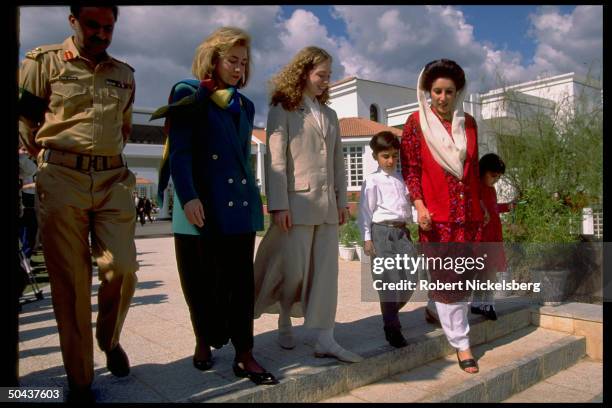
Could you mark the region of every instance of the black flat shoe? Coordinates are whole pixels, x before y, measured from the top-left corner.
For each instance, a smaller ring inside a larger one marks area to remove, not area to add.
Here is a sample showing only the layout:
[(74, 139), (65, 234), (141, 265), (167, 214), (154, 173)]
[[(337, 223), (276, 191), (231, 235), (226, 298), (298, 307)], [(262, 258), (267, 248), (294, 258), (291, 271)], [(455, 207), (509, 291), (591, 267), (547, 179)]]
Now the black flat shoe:
[(245, 368), (242, 368), (238, 362), (234, 361), (232, 366), (235, 376), (243, 378), (248, 378), (257, 385), (271, 385), (278, 384), (278, 381), (271, 373), (267, 372), (260, 373), (246, 370)]
[(194, 355), (193, 362), (193, 366), (197, 369), (201, 371), (206, 371), (213, 367), (212, 355), (209, 359), (201, 360), (196, 359)]
[(491, 305), (486, 305), (478, 307), (472, 306), (471, 307), (471, 313), (475, 314), (479, 314), (484, 316), (488, 319), (493, 321), (497, 320), (497, 315), (493, 306)]
[[(464, 371), (471, 374), (475, 374), (479, 372), (479, 368), (477, 363), (475, 359), (472, 359), (460, 360), (458, 353), (458, 351), (456, 351), (457, 358), (460, 368)], [(470, 368), (471, 367), (475, 367), (477, 371), (471, 372), (466, 370), (466, 368)]]
[(385, 336), (386, 340), (388, 341), (390, 345), (396, 348), (401, 348), (407, 346), (408, 343), (402, 334), (400, 329), (394, 328), (384, 328)]

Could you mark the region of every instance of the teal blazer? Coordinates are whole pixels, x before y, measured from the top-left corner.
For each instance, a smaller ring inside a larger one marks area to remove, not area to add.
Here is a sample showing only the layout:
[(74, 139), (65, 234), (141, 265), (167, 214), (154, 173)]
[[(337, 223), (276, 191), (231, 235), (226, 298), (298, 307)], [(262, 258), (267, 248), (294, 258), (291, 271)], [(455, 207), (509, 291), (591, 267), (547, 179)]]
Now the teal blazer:
[[(263, 212), (259, 189), (256, 184), (251, 165), (251, 140), (254, 116), (254, 104), (247, 98), (240, 94), (241, 102), (240, 113), (233, 113), (219, 107), (209, 99), (205, 103), (203, 112), (197, 115), (171, 118), (169, 130), (169, 148), (170, 172), (176, 193), (182, 206), (194, 198), (199, 198), (204, 207), (205, 221), (203, 228), (196, 227), (200, 234), (239, 234), (263, 230)], [(177, 102), (186, 96), (193, 94), (195, 88), (179, 83), (173, 87), (174, 93), (171, 103)], [(205, 88), (199, 88), (198, 92), (207, 92)]]

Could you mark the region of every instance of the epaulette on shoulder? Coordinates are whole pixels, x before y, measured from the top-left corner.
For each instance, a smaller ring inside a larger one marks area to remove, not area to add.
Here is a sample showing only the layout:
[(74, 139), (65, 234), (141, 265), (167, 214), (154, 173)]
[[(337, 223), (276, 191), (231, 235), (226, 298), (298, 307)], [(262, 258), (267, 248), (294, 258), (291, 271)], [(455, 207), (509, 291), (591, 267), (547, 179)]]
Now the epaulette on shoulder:
[(127, 66), (132, 72), (135, 72), (135, 69), (131, 66), (125, 62), (117, 59), (113, 57), (111, 57), (112, 59), (120, 64)]
[(45, 53), (52, 51), (61, 50), (63, 46), (61, 45), (63, 44), (55, 44), (51, 45), (45, 45), (37, 47), (27, 52), (25, 55), (28, 58), (36, 60), (39, 56)]

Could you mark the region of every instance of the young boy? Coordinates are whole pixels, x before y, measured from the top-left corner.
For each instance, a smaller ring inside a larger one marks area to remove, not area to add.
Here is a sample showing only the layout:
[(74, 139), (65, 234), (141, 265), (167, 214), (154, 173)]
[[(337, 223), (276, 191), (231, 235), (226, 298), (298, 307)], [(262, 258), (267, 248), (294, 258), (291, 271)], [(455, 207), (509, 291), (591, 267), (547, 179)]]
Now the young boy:
[[(373, 156), (378, 164), (378, 169), (365, 177), (362, 185), (359, 209), (359, 225), (364, 243), (364, 252), (372, 258), (372, 266), (376, 257), (395, 258), (397, 254), (412, 256), (416, 256), (416, 251), (411, 241), (407, 223), (412, 221), (411, 208), (406, 185), (396, 171), (400, 142), (391, 132), (383, 131), (373, 136), (369, 144), (373, 152)], [(407, 343), (401, 332), (401, 326), (398, 315), (399, 310), (406, 304), (413, 291), (378, 291), (379, 295), (385, 335), (388, 342), (395, 347), (405, 347)], [(399, 282), (403, 280), (416, 280), (417, 273), (412, 274), (403, 269), (385, 269), (381, 275), (376, 275), (372, 272), (373, 279), (381, 279), (385, 282)]]
[[(488, 257), (483, 270), (477, 278), (483, 281), (489, 280), (496, 281), (496, 272), (506, 270), (506, 259), (503, 246), (502, 226), (499, 214), (510, 211), (514, 207), (514, 203), (498, 204), (496, 192), (494, 186), (505, 171), (505, 164), (499, 156), (492, 152), (483, 156), (479, 161), (480, 181), (481, 179), (480, 190), (481, 198), (489, 214), (489, 221), (483, 227), (481, 242), (485, 243), (483, 248)], [(484, 315), (488, 320), (498, 320), (494, 307), (493, 291), (475, 291), (471, 308), (472, 313)]]

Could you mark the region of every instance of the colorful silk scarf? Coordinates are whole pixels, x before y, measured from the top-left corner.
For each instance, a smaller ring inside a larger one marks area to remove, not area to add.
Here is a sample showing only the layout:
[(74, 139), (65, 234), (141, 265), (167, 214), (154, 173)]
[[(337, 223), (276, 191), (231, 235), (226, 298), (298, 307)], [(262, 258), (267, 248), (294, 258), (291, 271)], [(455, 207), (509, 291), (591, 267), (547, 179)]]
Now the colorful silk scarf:
[(182, 109), (184, 110), (194, 108), (200, 103), (206, 103), (207, 100), (211, 100), (219, 107), (234, 113), (240, 113), (240, 94), (235, 87), (229, 87), (225, 89), (215, 89), (215, 82), (211, 79), (205, 79), (199, 83), (197, 90), (195, 88), (197, 82), (193, 80), (180, 81), (193, 87), (195, 91), (194, 93), (181, 99), (175, 103), (171, 103), (173, 97), (174, 89), (172, 90), (168, 101), (168, 105), (158, 108), (152, 115), (150, 120), (158, 119), (164, 117), (166, 118), (164, 125), (164, 131), (166, 138), (159, 170), (158, 185), (158, 202), (163, 203), (163, 192), (166, 188), (168, 184), (170, 175), (169, 162), (169, 131), (172, 112)]

